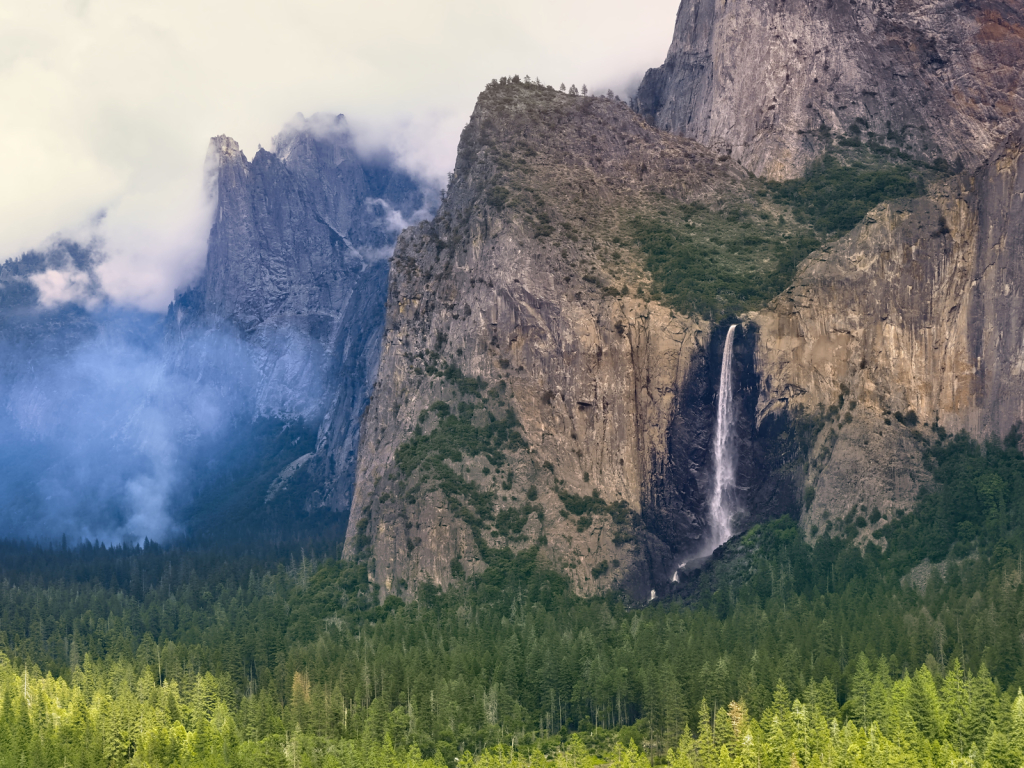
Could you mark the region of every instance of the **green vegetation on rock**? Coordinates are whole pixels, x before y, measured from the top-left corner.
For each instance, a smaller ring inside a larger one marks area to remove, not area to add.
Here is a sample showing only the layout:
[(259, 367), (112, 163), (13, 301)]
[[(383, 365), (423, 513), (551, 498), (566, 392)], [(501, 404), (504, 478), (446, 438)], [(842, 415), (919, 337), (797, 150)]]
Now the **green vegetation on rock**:
[(925, 194), (925, 180), (922, 169), (910, 165), (867, 162), (861, 159), (844, 159), (832, 154), (827, 154), (812, 164), (802, 178), (778, 182), (767, 182), (775, 201), (791, 206), (798, 222), (811, 224), (822, 236), (835, 236), (843, 234), (855, 227), (871, 209), (883, 201), (912, 196), (916, 197)]
[(594, 517), (598, 515), (608, 515), (616, 525), (625, 526), (630, 523), (630, 512), (628, 506), (623, 500), (609, 505), (601, 498), (595, 488), (591, 496), (580, 496), (559, 490), (558, 495), (564, 506), (562, 514), (566, 516), (571, 515), (575, 517), (577, 530), (581, 532), (592, 526)]
[(637, 216), (628, 223), (627, 232), (645, 256), (645, 264), (663, 301), (679, 312), (717, 319), (759, 308), (784, 289), (792, 278), (799, 263), (821, 244), (807, 226), (786, 225), (764, 209), (758, 210), (744, 203), (737, 202), (717, 209), (699, 205), (682, 205), (664, 208), (655, 216)]
[(484, 455), (492, 467), (499, 468), (504, 464), (506, 450), (516, 450), (527, 446), (518, 430), (518, 422), (511, 408), (506, 409), (503, 419), (496, 419), (488, 410), (488, 421), (482, 426), (474, 426), (473, 417), (477, 410), (473, 407), (461, 408), (459, 414), (452, 414), (447, 403), (439, 402), (430, 408), (442, 414), (437, 426), (426, 435), (421, 430), (400, 446), (396, 454), (396, 463), (405, 475), (409, 476), (426, 461), (429, 465), (428, 472), (445, 459), (455, 462), (462, 462), (464, 455), (473, 456)]
[(904, 564), (911, 565), (926, 558), (938, 563), (948, 557), (962, 558), (979, 548), (994, 556), (1003, 557), (1013, 551), (1024, 552), (1024, 457), (1016, 447), (1021, 434), (1014, 429), (1003, 441), (993, 439), (980, 446), (962, 433), (951, 439), (938, 442), (926, 451), (925, 460), (939, 484), (936, 488), (923, 493), (918, 503), (918, 513), (892, 521), (881, 531)]
[[(470, 526), (476, 544), (487, 561), (496, 550), (487, 544), (482, 535), (485, 525), (492, 525), (491, 532), (512, 542), (525, 540), (521, 532), (531, 513), (541, 511), (541, 507), (529, 504), (497, 510), (497, 493), (483, 488), (479, 482), (464, 475), (462, 465), (467, 459), (482, 456), (486, 459), (486, 476), (506, 465), (507, 453), (527, 448), (514, 412), (499, 394), (503, 388), (499, 386), (482, 397), (486, 387), (479, 379), (464, 376), (454, 365), (438, 367), (435, 374), (455, 384), (462, 399), (453, 405), (439, 400), (420, 413), (414, 434), (396, 450), (396, 464), (406, 479), (416, 478), (415, 492), (409, 491), (405, 502), (415, 504), (422, 489), (442, 492), (451, 512)], [(426, 433), (423, 428), (431, 414), (436, 414), (437, 423)], [(383, 493), (379, 501), (388, 501)]]
[(789, 285), (800, 262), (824, 242), (843, 235), (859, 223), (870, 210), (883, 201), (926, 194), (926, 183), (945, 174), (945, 167), (889, 162), (864, 149), (836, 149), (813, 163), (802, 178), (779, 182), (758, 182), (748, 198), (736, 198), (711, 204), (681, 204), (634, 216), (624, 227), (628, 237), (640, 250), (654, 282), (655, 296), (676, 310), (716, 320), (762, 307)]

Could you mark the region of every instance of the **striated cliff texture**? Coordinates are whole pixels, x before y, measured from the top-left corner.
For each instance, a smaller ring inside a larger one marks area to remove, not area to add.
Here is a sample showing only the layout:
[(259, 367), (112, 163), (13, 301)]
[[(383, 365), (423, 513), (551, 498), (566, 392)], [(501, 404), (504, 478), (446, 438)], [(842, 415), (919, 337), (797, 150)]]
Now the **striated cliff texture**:
[[(928, 476), (922, 469), (919, 449), (944, 431), (966, 430), (977, 439), (1004, 435), (1024, 418), (1024, 145), (1021, 130), (1011, 135), (982, 167), (933, 185), (927, 197), (890, 202), (877, 207), (848, 236), (805, 261), (792, 285), (768, 309), (751, 316), (761, 329), (757, 356), (764, 383), (758, 407), (760, 416), (801, 408), (812, 414), (833, 408), (812, 455), (810, 478), (817, 489), (804, 522), (810, 533), (833, 528), (856, 505), (865, 519), (876, 506), (884, 516), (910, 508), (918, 486)], [(865, 537), (878, 521), (864, 528)]]
[(389, 255), (400, 230), (424, 208), (424, 196), (413, 179), (383, 163), (369, 163), (358, 158), (343, 118), (316, 117), (289, 125), (275, 140), (273, 151), (259, 149), (250, 163), (233, 140), (223, 135), (212, 140), (210, 153), (217, 170), (217, 206), (211, 231), (205, 273), (199, 284), (179, 297), (168, 311), (167, 332), (176, 346), (175, 365), (199, 379), (218, 362), (204, 358), (204, 336), (227, 331), (236, 338), (251, 375), (252, 416), (304, 422), (318, 431), (315, 450), (297, 460), (270, 490), (272, 496), (284, 481), (303, 481), (316, 492), (306, 502), (307, 509), (323, 509), (343, 520), (349, 505), (359, 422), (375, 373), (384, 316)]
[[(483, 92), (462, 138), (453, 179), (436, 219), (403, 232), (392, 263), (380, 373), (363, 423), (346, 554), (367, 557), (384, 594), (411, 595), (419, 583), (447, 586), (453, 579), (506, 563), (512, 554), (536, 546), (542, 558), (569, 574), (578, 593), (591, 594), (617, 584), (639, 600), (670, 579), (682, 554), (692, 550), (705, 532), (703, 487), (710, 423), (707, 413), (718, 374), (724, 329), (677, 313), (651, 298), (652, 282), (629, 231), (638, 218), (683, 216), (688, 204), (761, 206), (753, 181), (733, 162), (691, 141), (653, 129), (616, 100), (567, 96), (537, 85), (494, 82)], [(751, 326), (738, 343), (748, 425), (752, 430), (758, 390), (753, 365), (757, 330)], [(750, 507), (754, 518), (792, 500), (784, 484), (757, 487), (765, 503)], [(744, 470), (750, 478), (760, 473), (753, 457)]]
[(975, 168), (1024, 118), (1020, 63), (1024, 58), (1024, 7), (1019, 0), (869, 0), (767, 0), (682, 0), (674, 36), (664, 65), (647, 73), (636, 95), (640, 112), (653, 124), (727, 153), (758, 175), (776, 179), (796, 177), (840, 135), (921, 157)]

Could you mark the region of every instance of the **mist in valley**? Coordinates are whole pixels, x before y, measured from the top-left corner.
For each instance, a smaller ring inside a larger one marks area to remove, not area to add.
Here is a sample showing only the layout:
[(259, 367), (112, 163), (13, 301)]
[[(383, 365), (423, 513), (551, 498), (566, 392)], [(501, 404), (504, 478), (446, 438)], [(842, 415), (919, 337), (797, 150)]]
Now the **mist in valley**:
[[(22, 334), (0, 334), (0, 497), (0, 537), (10, 539), (122, 542), (138, 543), (148, 539), (164, 543), (209, 528), (231, 505), (262, 503), (279, 465), (311, 449), (315, 435), (299, 419), (253, 418), (257, 379), (246, 342), (229, 332), (207, 329), (180, 339), (167, 334), (163, 315), (105, 307), (89, 312), (73, 305), (50, 311), (38, 305), (20, 312)], [(244, 502), (231, 496), (231, 489), (260, 479), (261, 467), (264, 481), (249, 491)], [(25, 324), (36, 327), (37, 337), (25, 337)], [(219, 496), (220, 504), (211, 503), (210, 495)]]

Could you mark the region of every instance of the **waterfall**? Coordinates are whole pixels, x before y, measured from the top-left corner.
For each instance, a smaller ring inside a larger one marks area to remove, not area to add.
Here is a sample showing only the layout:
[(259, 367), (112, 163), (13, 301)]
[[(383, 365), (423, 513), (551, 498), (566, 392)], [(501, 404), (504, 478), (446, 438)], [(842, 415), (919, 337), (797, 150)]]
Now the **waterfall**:
[(736, 412), (734, 401), (732, 367), (733, 347), (736, 325), (730, 325), (724, 345), (719, 385), (716, 421), (713, 445), (714, 477), (712, 492), (709, 504), (709, 530), (707, 535), (706, 550), (708, 554), (732, 536), (732, 521), (735, 510), (736, 470), (735, 424)]

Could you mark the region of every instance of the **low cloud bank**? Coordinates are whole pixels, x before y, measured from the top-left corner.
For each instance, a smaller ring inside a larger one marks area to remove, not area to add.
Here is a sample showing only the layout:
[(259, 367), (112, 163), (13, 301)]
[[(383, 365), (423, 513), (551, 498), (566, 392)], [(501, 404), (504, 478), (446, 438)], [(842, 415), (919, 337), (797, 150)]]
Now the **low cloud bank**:
[[(96, 316), (97, 324), (84, 340), (62, 355), (36, 355), (8, 339), (0, 343), (0, 358), (8, 361), (0, 373), (0, 459), (0, 517), (5, 537), (47, 540), (65, 535), (71, 540), (87, 539), (111, 542), (152, 540), (165, 541), (183, 532), (174, 514), (174, 500), (191, 481), (188, 457), (199, 448), (208, 448), (224, 438), (232, 422), (246, 418), (251, 381), (238, 342), (227, 335), (205, 334), (201, 341), (206, 348), (192, 352), (224, 363), (218, 370), (205, 369), (202, 381), (174, 369), (163, 352), (160, 316), (104, 310)], [(78, 320), (71, 312), (55, 312), (40, 320), (55, 327)]]

